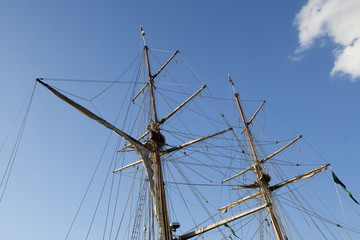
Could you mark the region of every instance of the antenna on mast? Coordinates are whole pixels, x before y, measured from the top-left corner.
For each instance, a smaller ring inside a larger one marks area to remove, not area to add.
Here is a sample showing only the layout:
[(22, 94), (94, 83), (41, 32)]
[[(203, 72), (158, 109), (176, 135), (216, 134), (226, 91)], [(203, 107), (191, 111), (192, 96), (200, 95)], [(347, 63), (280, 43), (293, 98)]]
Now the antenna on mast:
[(144, 46), (146, 46), (145, 37), (144, 37), (145, 35), (145, 31), (143, 30), (142, 25), (140, 25), (142, 37), (143, 38)]

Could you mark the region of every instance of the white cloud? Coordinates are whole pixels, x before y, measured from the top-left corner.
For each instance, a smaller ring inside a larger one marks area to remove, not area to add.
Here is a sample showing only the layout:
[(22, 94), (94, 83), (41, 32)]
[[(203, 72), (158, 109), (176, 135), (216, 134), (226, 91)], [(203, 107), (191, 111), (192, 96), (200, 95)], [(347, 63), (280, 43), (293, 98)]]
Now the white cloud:
[(292, 55), (288, 56), (288, 59), (295, 62), (298, 61), (302, 60), (304, 57), (303, 55), (295, 54), (297, 55)]
[(331, 72), (332, 76), (336, 74), (342, 74), (349, 75), (352, 81), (360, 80), (360, 0), (309, 0), (296, 16), (295, 23), (298, 27), (299, 31), (299, 47), (296, 51), (297, 54), (313, 46), (315, 41), (315, 40), (327, 37), (339, 46), (338, 47), (335, 52), (335, 59), (334, 66)]

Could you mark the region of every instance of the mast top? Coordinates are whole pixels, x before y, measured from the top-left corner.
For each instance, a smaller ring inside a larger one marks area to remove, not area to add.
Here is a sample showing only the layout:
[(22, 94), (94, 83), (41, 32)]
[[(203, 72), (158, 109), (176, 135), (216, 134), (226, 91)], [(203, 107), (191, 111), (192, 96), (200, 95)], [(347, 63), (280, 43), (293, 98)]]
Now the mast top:
[(228, 74), (228, 79), (233, 89), (235, 95), (237, 95), (237, 93), (235, 89), (234, 84), (230, 76), (230, 74)]
[(144, 44), (144, 46), (147, 46), (145, 40), (145, 32), (142, 27), (142, 25), (140, 25), (140, 28), (143, 40)]

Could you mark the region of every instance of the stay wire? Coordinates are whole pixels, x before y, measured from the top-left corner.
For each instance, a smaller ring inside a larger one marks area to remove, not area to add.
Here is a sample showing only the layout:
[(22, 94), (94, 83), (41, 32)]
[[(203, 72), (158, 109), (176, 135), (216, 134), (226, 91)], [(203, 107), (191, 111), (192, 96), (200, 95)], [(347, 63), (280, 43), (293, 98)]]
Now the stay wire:
[[(191, 190), (195, 197), (198, 201), (208, 216), (209, 216), (213, 223), (217, 222), (216, 221), (208, 209), (203, 202), (201, 198), (202, 198), (206, 201), (207, 201), (206, 199), (197, 188), (193, 185), (188, 185), (189, 189)], [(174, 161), (173, 163), (175, 167), (181, 175), (185, 181), (185, 182), (190, 183), (192, 183), (191, 182), (183, 171)], [(225, 235), (221, 229), (218, 229), (224, 238), (225, 236)]]
[[(103, 235), (103, 240), (105, 240), (107, 225), (110, 213), (110, 209), (112, 197), (114, 184), (115, 180), (115, 174), (112, 174), (112, 176), (110, 190), (108, 202), (108, 206), (107, 207), (105, 221)], [(114, 167), (112, 168), (115, 168), (116, 164), (116, 159), (115, 161), (113, 160), (112, 163), (114, 163)], [(116, 152), (113, 157), (114, 158), (116, 156)], [(119, 143), (119, 141), (117, 144), (118, 147)]]
[[(348, 224), (344, 210), (341, 200), (340, 195), (336, 184), (334, 181), (334, 186), (336, 190), (337, 194), (337, 195), (341, 209), (344, 219), (346, 223), (347, 224)], [(348, 232), (348, 235), (350, 239), (352, 239), (351, 236), (350, 232)], [(330, 167), (331, 171), (332, 171), (331, 165)]]
[[(20, 145), (28, 117), (31, 107), (33, 99), (33, 98), (37, 84), (37, 82), (35, 82), (31, 95), (21, 126), (14, 146), (9, 160), (3, 177), (0, 184), (0, 189), (3, 185), (3, 187), (0, 199), (0, 204), (3, 198), (9, 181), (16, 158)], [(4, 185), (4, 180), (6, 176), (6, 180)]]
[[(107, 181), (108, 178), (111, 173), (111, 169), (115, 158), (116, 152), (117, 151), (114, 151), (111, 163), (109, 164), (109, 168), (107, 169), (108, 175), (107, 173), (102, 187), (102, 188), (97, 204), (92, 218), (91, 223), (89, 227), (88, 232), (86, 236), (86, 238), (87, 240), (90, 233), (95, 217), (102, 198), (103, 197), (103, 193), (105, 189)], [(101, 157), (99, 158), (103, 158), (103, 156), (107, 147), (108, 144), (106, 144), (103, 151)], [(112, 134), (112, 131), (107, 142), (108, 143), (110, 138)]]
[[(198, 225), (197, 225), (195, 220), (189, 208), (187, 203), (186, 202), (184, 197), (180, 190), (179, 186), (178, 185), (175, 181), (175, 179), (170, 168), (168, 164), (166, 164), (167, 167), (171, 177), (172, 177), (173, 180), (175, 185), (182, 200), (192, 220), (196, 227), (197, 229), (198, 227)], [(168, 185), (171, 182), (167, 182)]]
[[(132, 78), (136, 80), (131, 82), (135, 84), (132, 89), (131, 91), (130, 86), (127, 92), (126, 90), (126, 94), (125, 99), (128, 94), (129, 94), (134, 97), (135, 91), (135, 85), (142, 83), (138, 81), (141, 78), (140, 73), (142, 68), (144, 64), (144, 58), (143, 53), (141, 59), (137, 67), (138, 70), (134, 74)], [(120, 184), (122, 173), (120, 173), (120, 175), (116, 196), (112, 219), (110, 232), (109, 239), (111, 239), (111, 235), (113, 227), (114, 227), (114, 223), (116, 212), (117, 206), (120, 190)], [(121, 128), (124, 129), (126, 124), (128, 123), (127, 118), (129, 115), (130, 107), (131, 103), (130, 100), (127, 106), (125, 116), (125, 120), (124, 120)], [(117, 122), (119, 118), (123, 108), (125, 104), (122, 104), (117, 116), (115, 122)], [(130, 126), (130, 132), (128, 133), (132, 133), (135, 126), (135, 121), (131, 128)], [(119, 138), (118, 145), (119, 147), (122, 140), (122, 138)], [(140, 111), (142, 110), (140, 107)], [(116, 165), (119, 163), (115, 163)]]
[[(7, 141), (8, 138), (11, 134), (13, 130), (15, 125), (19, 118), (28, 99), (29, 95), (25, 100), (20, 109), (20, 110), (17, 115), (10, 128), (10, 129), (7, 134), (2, 144), (1, 143), (0, 152), (1, 152), (4, 146)], [(30, 95), (31, 97), (31, 92)]]
[(128, 203), (132, 192), (134, 183), (136, 178), (137, 170), (138, 172), (138, 167), (137, 167), (135, 172), (134, 175), (130, 189), (125, 205), (123, 213), (119, 225), (115, 239), (116, 240), (117, 240), (119, 233), (122, 223), (125, 213), (127, 206)]
[(119, 77), (116, 78), (110, 85), (105, 88), (92, 98), (91, 97), (91, 101), (95, 99), (101, 95), (105, 92), (121, 79), (121, 78), (131, 67), (135, 62), (139, 56), (139, 53), (135, 58), (130, 64)]
[(104, 153), (112, 135), (112, 132), (110, 132), (104, 148), (96, 166), (89, 183), (84, 194), (77, 211), (70, 226), (65, 238), (65, 240), (68, 239), (69, 236), (73, 226), (81, 209), (87, 195), (91, 185), (94, 179), (101, 162), (102, 162)]
[[(300, 132), (291, 124), (281, 115), (276, 111), (274, 107), (273, 108), (269, 102), (268, 105), (282, 120), (291, 128), (298, 134), (300, 134)], [(310, 148), (312, 148), (315, 153), (321, 158), (323, 162), (327, 164), (328, 162), (322, 154), (318, 151), (317, 151), (315, 147), (310, 144), (310, 142), (306, 140), (307, 139), (303, 137), (303, 140), (307, 143)]]
[[(120, 173), (120, 177), (119, 179), (117, 191), (115, 199), (115, 205), (113, 211), (111, 225), (109, 237), (109, 239), (111, 239), (112, 229), (113, 229), (116, 212), (117, 206), (120, 190), (120, 184), (122, 176), (122, 173)], [(130, 92), (133, 97), (135, 90), (135, 85), (139, 83), (137, 80), (139, 79), (139, 74), (143, 60), (143, 55), (141, 60), (137, 67), (138, 69), (137, 74), (135, 77), (135, 73), (132, 78), (136, 80), (131, 82), (135, 84), (134, 85), (131, 92), (131, 88), (130, 85), (127, 92), (126, 90), (126, 96), (123, 98), (126, 98)], [(130, 107), (131, 103), (129, 102), (127, 105), (127, 107), (125, 115), (126, 116), (124, 121), (123, 122), (121, 129), (124, 129), (125, 127), (127, 117), (129, 114)], [(121, 104), (121, 106), (116, 117), (115, 123), (118, 122), (121, 113), (125, 104)], [(123, 139), (119, 138), (117, 145), (117, 149), (118, 149)], [(114, 169), (115, 169), (117, 164), (118, 164), (116, 160), (114, 163)], [(111, 193), (112, 191), (112, 186), (111, 188)], [(115, 176), (115, 174), (112, 175)]]
[[(204, 82), (200, 81), (199, 77), (197, 75), (192, 69), (190, 66), (185, 60), (180, 52), (179, 53), (184, 62), (191, 72), (196, 80), (200, 83), (202, 82), (203, 85), (205, 85)], [(203, 109), (196, 104), (196, 102), (193, 103), (193, 104), (198, 107), (198, 111), (199, 111), (204, 115), (202, 116), (206, 116), (203, 111)], [(177, 83), (179, 82), (165, 69), (164, 69), (171, 78)], [(179, 84), (179, 88), (184, 92), (186, 92), (184, 88)], [(215, 125), (210, 120), (210, 123), (215, 127), (213, 128), (217, 129)], [(156, 60), (160, 63), (160, 61), (152, 54)], [(210, 98), (213, 102), (214, 102), (214, 100)], [(206, 90), (205, 88), (205, 92), (207, 92)], [(215, 107), (217, 107), (216, 104)]]
[(67, 82), (75, 82), (92, 83), (108, 83), (125, 84), (140, 84), (138, 83), (124, 81), (118, 82), (120, 81), (108, 80), (92, 80), (78, 79), (74, 79), (56, 78), (43, 78), (43, 80), (50, 81)]
[(115, 205), (113, 210), (113, 214), (112, 216), (110, 232), (109, 236), (109, 240), (111, 239), (112, 232), (112, 228), (113, 230), (115, 220), (116, 212), (118, 204), (117, 204), (118, 202), (120, 190), (121, 182), (123, 174), (121, 173), (120, 172), (120, 177), (119, 177), (117, 190), (115, 200)]

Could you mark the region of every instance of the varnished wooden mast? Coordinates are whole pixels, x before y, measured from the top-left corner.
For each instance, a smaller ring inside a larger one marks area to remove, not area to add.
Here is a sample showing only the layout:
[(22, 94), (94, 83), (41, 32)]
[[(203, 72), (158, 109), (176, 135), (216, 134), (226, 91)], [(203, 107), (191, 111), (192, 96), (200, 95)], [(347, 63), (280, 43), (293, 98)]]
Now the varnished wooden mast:
[[(158, 192), (158, 198), (160, 199), (155, 199), (155, 201), (160, 201), (161, 215), (158, 220), (159, 230), (159, 238), (166, 240), (171, 240), (171, 233), (167, 207), (165, 190), (164, 185), (162, 170), (160, 156), (160, 145), (156, 139), (155, 139), (150, 142), (152, 142), (154, 158), (154, 164), (156, 180), (156, 188)], [(157, 115), (156, 105), (154, 93), (154, 83), (153, 85), (154, 76), (152, 76), (150, 66), (148, 54), (148, 48), (145, 43), (144, 50), (145, 54), (148, 73), (150, 94), (154, 117), (154, 123), (150, 126), (151, 130), (154, 134), (162, 136), (158, 127), (159, 123)], [(145, 34), (141, 28), (143, 36)]]
[(283, 240), (282, 232), (274, 211), (271, 199), (271, 193), (268, 187), (268, 184), (264, 179), (261, 168), (259, 159), (256, 152), (253, 141), (252, 136), (244, 115), (241, 105), (239, 100), (238, 93), (236, 93), (233, 83), (229, 75), (229, 80), (232, 85), (234, 89), (234, 97), (238, 106), (245, 130), (251, 148), (255, 163), (254, 168), (257, 179), (261, 192), (266, 204), (266, 207), (269, 213), (271, 219), (271, 223), (273, 227), (278, 240)]
[(155, 99), (154, 95), (153, 76), (151, 75), (151, 71), (150, 66), (148, 54), (148, 48), (146, 44), (144, 47), (144, 49), (146, 60), (147, 68), (148, 72), (149, 84), (151, 94), (152, 108), (153, 106), (154, 121), (157, 122), (158, 122), (157, 115)]

